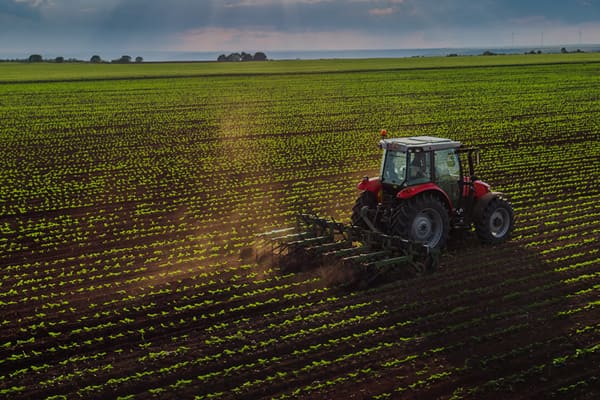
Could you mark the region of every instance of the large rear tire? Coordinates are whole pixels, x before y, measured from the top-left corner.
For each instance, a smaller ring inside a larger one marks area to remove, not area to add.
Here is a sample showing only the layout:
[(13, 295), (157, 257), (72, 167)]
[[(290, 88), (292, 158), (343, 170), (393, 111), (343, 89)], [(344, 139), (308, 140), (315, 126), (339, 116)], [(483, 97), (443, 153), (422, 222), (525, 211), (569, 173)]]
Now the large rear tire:
[(449, 221), (448, 210), (440, 198), (433, 194), (425, 193), (402, 202), (392, 216), (391, 229), (391, 233), (413, 241), (422, 243), (434, 249), (440, 249), (444, 247), (447, 241), (449, 232)]
[(377, 206), (377, 200), (376, 196), (373, 192), (367, 191), (363, 191), (357, 199), (354, 206), (352, 210), (351, 221), (352, 225), (360, 227), (360, 228), (369, 229), (369, 227), (361, 216), (361, 210), (365, 205), (370, 209), (375, 209)]
[(514, 212), (512, 206), (507, 200), (500, 196), (496, 196), (490, 201), (482, 212), (480, 217), (475, 222), (475, 229), (480, 241), (487, 244), (500, 244), (510, 239), (514, 225)]

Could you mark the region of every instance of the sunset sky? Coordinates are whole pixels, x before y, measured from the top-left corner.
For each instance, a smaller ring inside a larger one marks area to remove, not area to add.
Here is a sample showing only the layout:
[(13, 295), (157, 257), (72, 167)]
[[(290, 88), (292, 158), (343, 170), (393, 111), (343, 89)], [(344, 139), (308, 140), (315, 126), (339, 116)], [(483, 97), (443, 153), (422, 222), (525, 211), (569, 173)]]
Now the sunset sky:
[(564, 0), (560, 1), (522, 0), (195, 0), (0, 0), (0, 58), (13, 54), (38, 52), (48, 54), (88, 52), (93, 53), (110, 52), (115, 55), (128, 52), (155, 51), (233, 51), (381, 49), (502, 46), (530, 46), (593, 43), (600, 43), (600, 0)]

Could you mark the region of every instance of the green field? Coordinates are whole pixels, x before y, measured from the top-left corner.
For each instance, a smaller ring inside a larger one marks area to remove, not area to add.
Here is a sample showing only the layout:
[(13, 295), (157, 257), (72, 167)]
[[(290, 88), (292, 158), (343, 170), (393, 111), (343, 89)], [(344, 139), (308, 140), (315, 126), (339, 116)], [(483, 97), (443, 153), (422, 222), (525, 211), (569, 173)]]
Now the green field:
[(351, 71), (361, 71), (365, 72), (383, 70), (387, 71), (411, 69), (448, 68), (491, 66), (556, 64), (571, 63), (600, 63), (600, 53), (576, 53), (571, 54), (504, 55), (492, 56), (424, 57), (392, 59), (369, 59), (347, 60), (343, 59), (303, 60), (277, 60), (265, 62), (227, 63), (210, 62), (178, 63), (109, 64), (77, 63), (73, 64), (35, 63), (0, 63), (0, 82), (8, 82), (74, 80), (93, 80), (127, 78), (139, 78), (194, 77), (199, 76), (310, 73), (325, 73)]
[[(545, 398), (596, 399), (600, 393), (600, 319), (598, 315), (600, 279), (600, 54), (575, 54), (359, 60), (275, 61), (263, 63), (31, 64), (0, 63), (0, 268), (0, 396), (13, 399), (140, 398), (420, 398)], [(381, 155), (377, 145), (381, 127), (394, 136), (429, 135), (447, 137), (482, 148), (478, 176), (507, 195), (515, 208), (516, 226), (511, 242), (491, 248), (469, 238), (446, 249), (436, 274), (401, 279), (364, 290), (348, 290), (330, 283), (327, 268), (293, 272), (257, 260), (257, 233), (294, 224), (296, 212), (309, 211), (348, 222), (361, 177), (377, 175)]]

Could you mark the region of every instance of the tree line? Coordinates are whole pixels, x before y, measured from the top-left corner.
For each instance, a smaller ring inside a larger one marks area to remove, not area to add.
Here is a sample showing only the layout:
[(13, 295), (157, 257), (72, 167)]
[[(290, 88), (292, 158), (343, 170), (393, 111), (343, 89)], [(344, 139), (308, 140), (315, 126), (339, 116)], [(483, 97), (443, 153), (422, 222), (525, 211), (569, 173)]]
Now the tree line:
[[(32, 63), (41, 62), (66, 63), (82, 63), (86, 62), (95, 63), (115, 63), (126, 64), (134, 62), (139, 63), (143, 63), (143, 58), (139, 56), (134, 59), (128, 55), (124, 55), (117, 59), (114, 59), (110, 61), (104, 60), (98, 55), (94, 55), (87, 61), (74, 58), (65, 59), (64, 57), (60, 56), (53, 59), (44, 59), (42, 55), (38, 54), (31, 54), (28, 58), (22, 59), (0, 60), (0, 62), (28, 62)], [(267, 61), (267, 55), (263, 52), (257, 52), (253, 54), (244, 52), (236, 52), (228, 55), (222, 54), (218, 56), (217, 61), (222, 62), (232, 62), (255, 61)]]
[(257, 52), (253, 55), (249, 53), (243, 52), (239, 53), (235, 52), (237, 53), (232, 53), (228, 55), (222, 54), (218, 56), (217, 61), (222, 62), (230, 62), (251, 61), (266, 61), (267, 57), (265, 53), (261, 52)]
[(134, 59), (128, 55), (124, 55), (117, 59), (114, 59), (110, 61), (103, 60), (99, 55), (93, 55), (89, 61), (82, 60), (74, 58), (70, 58), (66, 59), (64, 57), (60, 56), (53, 59), (45, 59), (39, 54), (32, 54), (26, 59), (0, 60), (0, 61), (11, 62), (27, 62), (34, 63), (38, 62), (69, 63), (81, 63), (85, 62), (96, 63), (118, 63), (125, 64), (134, 62), (137, 63), (143, 63), (143, 58), (139, 56)]

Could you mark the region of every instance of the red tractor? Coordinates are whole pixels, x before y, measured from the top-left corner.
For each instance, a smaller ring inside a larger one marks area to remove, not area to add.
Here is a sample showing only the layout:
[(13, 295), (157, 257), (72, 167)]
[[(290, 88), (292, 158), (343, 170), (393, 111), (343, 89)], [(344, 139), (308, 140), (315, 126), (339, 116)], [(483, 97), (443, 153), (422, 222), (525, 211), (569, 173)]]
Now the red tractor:
[(474, 176), (474, 164), (478, 161), (479, 151), (475, 148), (464, 147), (459, 142), (448, 139), (424, 136), (386, 139), (383, 131), (380, 146), (384, 151), (379, 178), (364, 178), (357, 186), (362, 191), (353, 208), (350, 225), (309, 214), (298, 214), (298, 226), (267, 232), (259, 236), (270, 239), (272, 252), (280, 261), (280, 266), (303, 267), (318, 265), (335, 265), (352, 272), (350, 281), (366, 284), (396, 271), (404, 271), (408, 264), (419, 274), (432, 272), (438, 268), (440, 251), (445, 245), (452, 231), (470, 231), (474, 225), (478, 238), (485, 243), (498, 244), (508, 240), (514, 227), (514, 214), (511, 204), (498, 192), (490, 192), (490, 186)]
[(362, 191), (353, 208), (351, 217), (352, 225), (422, 243), (433, 249), (443, 248), (451, 232), (455, 230), (470, 230), (473, 225), (478, 237), (483, 243), (498, 244), (509, 239), (514, 226), (514, 213), (511, 205), (504, 197), (502, 193), (489, 191), (491, 186), (474, 176), (474, 163), (479, 161), (479, 149), (465, 147), (458, 142), (449, 139), (426, 136), (385, 139), (386, 132), (382, 131), (380, 146), (384, 151), (379, 177), (371, 178), (365, 177), (357, 186)]

